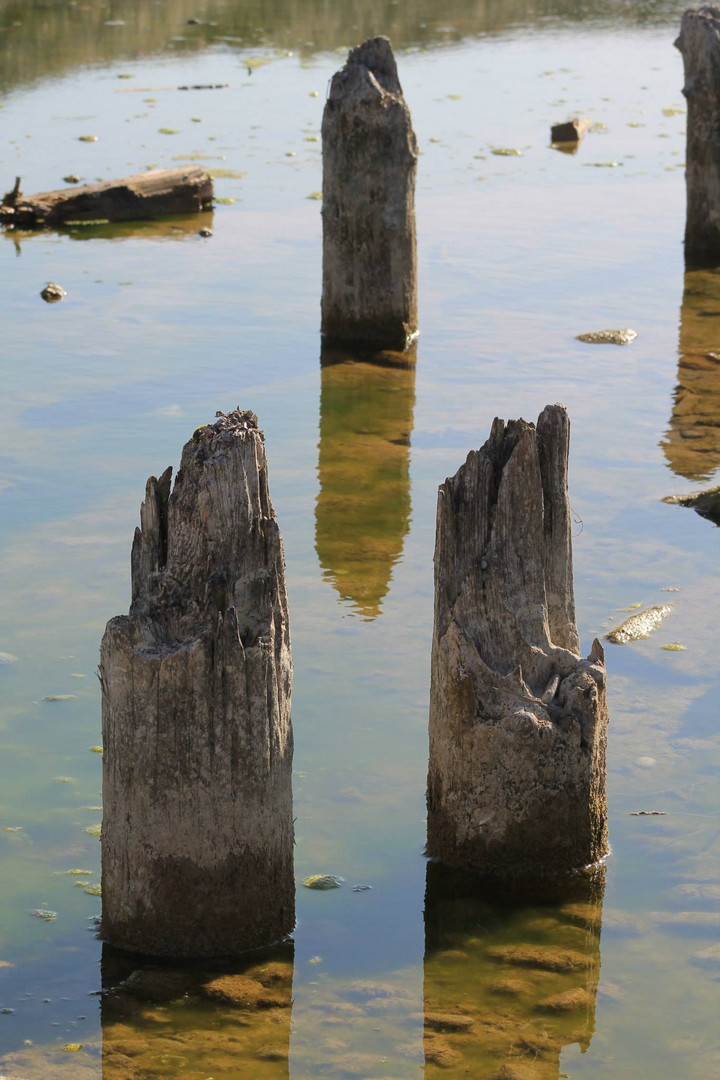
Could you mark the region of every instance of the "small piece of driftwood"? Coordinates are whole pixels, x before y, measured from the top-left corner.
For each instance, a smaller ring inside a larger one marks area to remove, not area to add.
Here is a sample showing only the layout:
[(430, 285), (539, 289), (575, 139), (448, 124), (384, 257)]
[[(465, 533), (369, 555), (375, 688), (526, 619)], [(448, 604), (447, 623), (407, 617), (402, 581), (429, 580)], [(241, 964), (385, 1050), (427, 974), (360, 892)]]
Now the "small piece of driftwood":
[(552, 143), (579, 143), (584, 136), (592, 123), (591, 117), (577, 118), (570, 121), (552, 126), (551, 131), (551, 139)]
[(152, 219), (162, 215), (191, 213), (210, 208), (213, 197), (213, 183), (209, 175), (197, 166), (166, 170), (156, 170), (118, 180), (69, 188), (26, 196), (20, 191), (20, 177), (16, 180), (14, 188), (4, 196), (0, 209), (1, 224), (26, 228), (51, 227), (89, 221), (115, 222)]

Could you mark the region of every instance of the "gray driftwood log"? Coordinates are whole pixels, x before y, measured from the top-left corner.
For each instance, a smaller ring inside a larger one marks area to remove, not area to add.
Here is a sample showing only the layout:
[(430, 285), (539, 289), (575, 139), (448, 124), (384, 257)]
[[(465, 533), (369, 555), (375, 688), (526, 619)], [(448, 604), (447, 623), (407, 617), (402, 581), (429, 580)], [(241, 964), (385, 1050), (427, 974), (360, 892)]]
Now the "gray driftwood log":
[(560, 873), (599, 860), (607, 851), (605, 780), (606, 718), (604, 652), (596, 640), (587, 661), (580, 658), (573, 595), (570, 512), (567, 489), (569, 421), (564, 407), (547, 406), (535, 426), (524, 421), (494, 421), (490, 437), (439, 490), (435, 559), (435, 619), (432, 655), (428, 800), (428, 854), (446, 863), (494, 874)]
[(280, 939), (294, 927), (291, 692), (292, 670), (282, 541), (269, 495), (263, 435), (252, 412), (235, 411), (197, 430), (185, 448), (171, 495), (171, 470), (149, 479), (132, 550), (132, 602), (129, 614), (109, 621), (101, 646), (104, 759), (104, 814), (102, 836), (102, 934), (115, 945), (150, 954), (196, 956), (237, 953)]
[(24, 228), (53, 227), (73, 222), (102, 221), (116, 222), (152, 219), (162, 215), (195, 213), (211, 207), (213, 196), (213, 185), (211, 177), (197, 166), (152, 171), (118, 180), (72, 187), (28, 196), (21, 195), (19, 177), (13, 189), (4, 196), (0, 211), (0, 223)]
[(683, 58), (685, 78), (683, 92), (687, 100), (686, 171), (686, 212), (685, 251), (686, 259), (690, 265), (720, 264), (720, 9), (704, 6), (698, 9), (686, 11), (682, 18), (680, 34), (675, 43)]
[(323, 263), (322, 332), (326, 341), (400, 350), (406, 349), (417, 334), (417, 272), (414, 197), (418, 147), (402, 91), (390, 42), (385, 37), (375, 37), (350, 51), (345, 66), (332, 79), (322, 123), (323, 169)]

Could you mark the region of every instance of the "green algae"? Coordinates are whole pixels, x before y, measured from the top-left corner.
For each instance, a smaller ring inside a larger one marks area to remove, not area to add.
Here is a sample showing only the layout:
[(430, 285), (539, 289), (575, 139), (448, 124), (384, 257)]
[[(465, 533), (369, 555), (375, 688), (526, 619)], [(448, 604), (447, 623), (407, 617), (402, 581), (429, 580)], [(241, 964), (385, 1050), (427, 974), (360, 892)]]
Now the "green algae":
[(338, 888), (343, 884), (344, 879), (335, 875), (323, 874), (316, 874), (310, 876), (303, 880), (303, 884), (307, 889), (322, 890), (326, 890)]

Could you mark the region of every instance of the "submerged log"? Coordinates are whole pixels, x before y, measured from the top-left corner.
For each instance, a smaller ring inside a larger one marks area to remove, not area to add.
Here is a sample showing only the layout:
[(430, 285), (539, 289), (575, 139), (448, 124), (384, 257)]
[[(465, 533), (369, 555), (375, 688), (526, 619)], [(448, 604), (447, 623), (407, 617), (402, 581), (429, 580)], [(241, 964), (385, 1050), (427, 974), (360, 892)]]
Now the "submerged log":
[(27, 196), (21, 195), (19, 177), (13, 190), (5, 195), (0, 210), (0, 223), (24, 228), (51, 227), (77, 222), (100, 221), (116, 222), (151, 219), (162, 215), (198, 212), (211, 207), (213, 196), (213, 185), (210, 176), (198, 167), (187, 167), (177, 169), (152, 171), (118, 180), (85, 185)]
[(704, 5), (699, 9), (686, 11), (682, 17), (680, 34), (675, 43), (683, 57), (685, 80), (683, 90), (688, 105), (686, 147), (686, 184), (687, 194), (685, 244), (685, 256), (690, 265), (720, 265), (720, 9)]
[(439, 490), (435, 559), (435, 619), (432, 658), (428, 800), (428, 854), (444, 862), (493, 874), (521, 875), (563, 872), (599, 860), (607, 851), (605, 773), (606, 721), (604, 655), (596, 640), (588, 660), (581, 659), (575, 620), (567, 475), (570, 422), (562, 405), (546, 407), (536, 423), (495, 420), (489, 440)]
[(418, 151), (408, 108), (404, 101), (390, 42), (385, 37), (376, 37), (351, 50), (344, 68), (333, 76), (322, 122), (323, 168), (323, 265), (322, 332), (328, 341), (404, 351), (417, 334), (417, 273), (414, 192)]
[(292, 672), (282, 541), (269, 495), (263, 436), (252, 413), (235, 411), (198, 430), (184, 448), (172, 495), (170, 470), (149, 480), (132, 551), (132, 602), (129, 615), (110, 620), (101, 645), (104, 758), (104, 815), (102, 835), (102, 934), (112, 944), (147, 954), (197, 956), (237, 953), (279, 940), (294, 927), (294, 903), (290, 701)]

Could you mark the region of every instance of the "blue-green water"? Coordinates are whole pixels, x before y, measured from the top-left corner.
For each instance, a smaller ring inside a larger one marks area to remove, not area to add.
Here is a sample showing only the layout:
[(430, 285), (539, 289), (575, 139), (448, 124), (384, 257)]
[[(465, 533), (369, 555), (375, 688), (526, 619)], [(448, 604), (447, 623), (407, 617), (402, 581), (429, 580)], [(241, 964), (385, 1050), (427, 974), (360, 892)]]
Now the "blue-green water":
[[(373, 26), (345, 11), (250, 9), (240, 30), (237, 4), (196, 12), (181, 4), (87, 6), (88, 35), (79, 9), (65, 38), (58, 4), (31, 14), (0, 97), (0, 163), (8, 190), (19, 173), (26, 193), (61, 187), (63, 175), (107, 179), (190, 159), (244, 176), (218, 178), (211, 239), (200, 238), (195, 220), (124, 229), (2, 236), (3, 353), (0, 410), (0, 651), (16, 659), (0, 665), (0, 829), (0, 867), (0, 1010), (0, 1072), (24, 1078), (287, 1076), (386, 1077), (492, 1075), (489, 1029), (510, 1024), (508, 1006), (487, 989), (494, 942), (548, 942), (586, 952), (591, 1016), (567, 1031), (559, 1061), (537, 1050), (538, 1015), (531, 1008), (519, 1018), (535, 1033), (512, 1063), (530, 1076), (704, 1078), (718, 1070), (718, 646), (720, 599), (717, 529), (694, 513), (660, 500), (717, 483), (719, 387), (708, 378), (678, 410), (678, 356), (719, 349), (720, 275), (705, 275), (699, 314), (696, 278), (684, 274), (681, 239), (684, 221), (682, 64), (672, 45), (683, 5), (666, 4), (634, 22), (625, 9), (498, 13), (494, 5), (455, 5), (442, 25), (420, 5), (372, 9)], [(285, 542), (293, 640), (297, 876), (336, 872), (347, 884), (327, 894), (299, 889), (291, 1008), (236, 1016), (188, 997), (175, 1004), (99, 1011), (101, 947), (92, 922), (101, 902), (74, 883), (99, 881), (99, 842), (85, 831), (100, 820), (101, 784), (98, 647), (106, 619), (128, 607), (130, 545), (147, 476), (176, 463), (195, 426), (238, 404), (257, 412), (267, 437), (271, 492)], [(570, 409), (576, 598), (582, 646), (623, 618), (620, 607), (671, 601), (674, 612), (647, 642), (608, 648), (610, 855), (604, 889), (601, 938), (568, 928), (563, 912), (458, 913), (429, 901), (426, 943), (424, 814), (436, 486), (486, 439), (493, 416), (532, 418), (557, 399)], [(319, 307), (321, 174), (319, 131), (326, 85), (359, 33), (395, 31), (400, 74), (421, 149), (417, 190), (421, 333), (416, 372), (364, 379), (362, 396), (320, 368)], [(387, 500), (339, 517), (328, 512), (347, 472), (342, 455), (354, 460), (358, 491), (380, 463), (388, 471)], [(457, 1008), (477, 1013), (472, 1031), (445, 1037), (452, 1054), (439, 1065), (423, 1040), (423, 1015)], [(571, 157), (548, 148), (550, 123), (586, 113), (599, 125)], [(626, 348), (586, 346), (576, 333), (632, 325), (639, 338)], [(46, 306), (38, 293), (52, 279), (68, 290), (63, 302)], [(224, 90), (180, 92), (178, 85), (228, 82)], [(220, 42), (212, 27), (186, 27), (189, 16), (219, 21)], [(664, 447), (681, 411), (683, 437)], [(24, 17), (4, 3), (2, 26)], [(28, 914), (43, 907), (58, 913), (52, 922)], [(158, 16), (142, 35), (135, 23)], [(667, 816), (630, 817), (644, 808)]]

